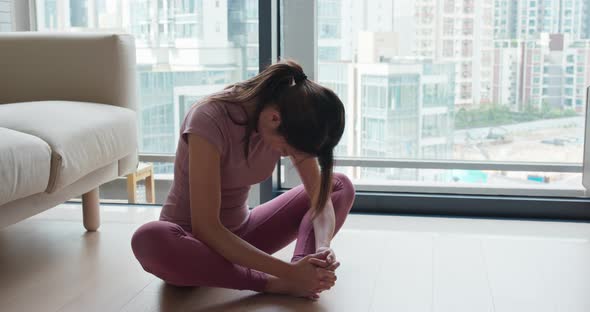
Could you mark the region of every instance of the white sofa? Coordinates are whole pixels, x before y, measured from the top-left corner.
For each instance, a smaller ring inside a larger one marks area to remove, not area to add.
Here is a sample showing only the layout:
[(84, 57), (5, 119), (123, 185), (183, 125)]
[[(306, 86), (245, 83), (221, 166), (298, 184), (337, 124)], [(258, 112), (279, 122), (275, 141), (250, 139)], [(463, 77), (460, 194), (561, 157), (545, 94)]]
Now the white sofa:
[(10, 225), (62, 203), (74, 197), (82, 195), (84, 227), (93, 232), (100, 226), (98, 189), (101, 184), (132, 172), (138, 164), (137, 141), (135, 55), (134, 41), (131, 35), (98, 34), (28, 33), (0, 33), (0, 228)]

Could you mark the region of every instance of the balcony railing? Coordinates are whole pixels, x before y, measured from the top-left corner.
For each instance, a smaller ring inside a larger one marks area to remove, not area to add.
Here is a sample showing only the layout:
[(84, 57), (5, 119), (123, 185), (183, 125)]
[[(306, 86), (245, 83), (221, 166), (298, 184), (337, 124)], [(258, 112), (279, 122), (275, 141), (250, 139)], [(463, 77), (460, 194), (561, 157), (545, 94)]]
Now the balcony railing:
[[(452, 160), (429, 160), (407, 159), (386, 159), (372, 158), (350, 157), (336, 157), (335, 162), (335, 166), (348, 167), (398, 168), (433, 169), (451, 169), (474, 170), (522, 171), (543, 172), (582, 173), (583, 165), (576, 163), (555, 163), (533, 162), (508, 162), (486, 161)], [(163, 154), (141, 153), (139, 157), (139, 161), (171, 163), (175, 161), (175, 154)]]
[[(588, 196), (587, 192), (582, 185), (563, 185), (547, 184), (523, 185), (519, 184), (503, 185), (481, 183), (416, 181), (395, 180), (391, 181), (385, 180), (373, 181), (352, 178), (358, 191), (408, 193), (436, 194), (506, 195), (550, 197), (554, 196), (571, 198)], [(498, 162), (447, 160), (381, 159), (354, 157), (337, 157), (335, 166), (342, 167), (396, 168), (425, 169), (453, 169), (476, 170), (514, 171), (577, 173), (582, 173), (583, 165), (574, 163), (543, 163), (521, 162)], [(173, 163), (176, 156), (172, 154), (140, 154), (139, 161)], [(297, 174), (288, 174), (280, 187), (287, 188), (297, 186), (300, 182)], [(160, 175), (156, 174), (156, 179), (164, 188), (169, 189), (173, 175)], [(281, 167), (285, 167), (283, 172), (295, 172), (289, 159), (284, 157), (281, 161)]]

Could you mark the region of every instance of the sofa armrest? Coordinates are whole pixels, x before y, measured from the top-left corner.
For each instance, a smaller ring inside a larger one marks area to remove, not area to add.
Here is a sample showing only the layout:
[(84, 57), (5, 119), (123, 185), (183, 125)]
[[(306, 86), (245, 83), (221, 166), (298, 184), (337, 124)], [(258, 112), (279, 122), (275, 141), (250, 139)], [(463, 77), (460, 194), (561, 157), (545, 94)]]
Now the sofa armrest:
[(135, 48), (133, 35), (124, 34), (86, 33), (58, 33), (14, 32), (16, 33), (0, 33), (0, 104), (33, 101), (62, 100), (101, 103), (129, 108), (136, 111), (137, 103), (137, 94), (135, 74)]

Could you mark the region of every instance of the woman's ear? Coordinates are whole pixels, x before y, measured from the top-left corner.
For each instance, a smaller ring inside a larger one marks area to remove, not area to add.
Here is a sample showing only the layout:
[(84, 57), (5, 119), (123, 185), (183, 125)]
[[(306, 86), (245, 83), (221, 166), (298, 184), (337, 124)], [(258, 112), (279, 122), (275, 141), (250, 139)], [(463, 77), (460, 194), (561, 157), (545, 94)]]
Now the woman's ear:
[(276, 109), (271, 109), (270, 114), (270, 122), (272, 126), (274, 129), (278, 128), (281, 122), (281, 117), (279, 111), (275, 110)]

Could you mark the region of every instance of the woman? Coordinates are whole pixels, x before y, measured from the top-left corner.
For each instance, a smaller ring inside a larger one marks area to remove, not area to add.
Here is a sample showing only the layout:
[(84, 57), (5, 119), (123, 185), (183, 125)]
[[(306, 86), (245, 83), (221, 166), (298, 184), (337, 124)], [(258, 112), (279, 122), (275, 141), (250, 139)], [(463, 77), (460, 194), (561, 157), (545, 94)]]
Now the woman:
[[(336, 280), (335, 270), (340, 264), (330, 246), (331, 239), (343, 225), (354, 200), (354, 188), (347, 177), (337, 173), (333, 174), (333, 150), (341, 138), (345, 123), (344, 106), (334, 92), (307, 79), (300, 66), (292, 61), (282, 61), (269, 67), (255, 77), (233, 85), (202, 100), (188, 111), (181, 126), (181, 133), (176, 154), (174, 181), (160, 215), (160, 219), (141, 226), (133, 235), (132, 244), (134, 254), (145, 270), (174, 285), (222, 287), (292, 295), (316, 300), (321, 292), (331, 288)], [(250, 211), (246, 204), (249, 187), (270, 177), (280, 156), (289, 156), (297, 169), (303, 184)], [(286, 246), (297, 238), (294, 257), (287, 263), (270, 255)]]

